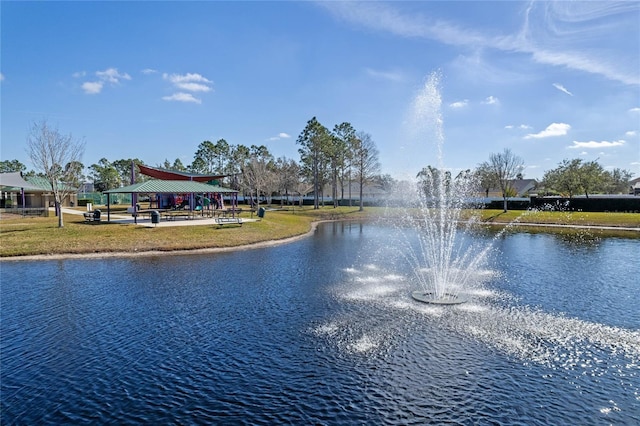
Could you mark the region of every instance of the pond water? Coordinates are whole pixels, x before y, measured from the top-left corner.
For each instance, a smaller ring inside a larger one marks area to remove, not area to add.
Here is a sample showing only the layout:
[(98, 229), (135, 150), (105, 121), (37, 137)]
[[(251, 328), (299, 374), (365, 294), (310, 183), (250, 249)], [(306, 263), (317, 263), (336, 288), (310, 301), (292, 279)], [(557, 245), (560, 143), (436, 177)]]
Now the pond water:
[(333, 223), (321, 225), (313, 237), (277, 247), (225, 253), (32, 262), (4, 261), (1, 266), (1, 424), (157, 423), (166, 424), (542, 424), (636, 424), (640, 423), (640, 285), (639, 240), (516, 233), (498, 237), (489, 233), (462, 237), (485, 240), (495, 246), (491, 256), (491, 278), (473, 289), (469, 302), (453, 307), (430, 306), (413, 300), (409, 267), (398, 254), (403, 244), (393, 244), (395, 229), (381, 224)]

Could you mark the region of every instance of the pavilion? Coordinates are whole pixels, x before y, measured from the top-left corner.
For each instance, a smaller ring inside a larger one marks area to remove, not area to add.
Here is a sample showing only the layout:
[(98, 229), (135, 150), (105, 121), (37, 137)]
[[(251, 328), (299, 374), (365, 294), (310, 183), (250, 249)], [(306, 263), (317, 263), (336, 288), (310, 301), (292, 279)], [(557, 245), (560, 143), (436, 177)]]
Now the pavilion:
[[(151, 177), (153, 179), (102, 192), (107, 195), (107, 221), (110, 221), (110, 195), (117, 193), (127, 193), (132, 194), (132, 200), (133, 208), (138, 207), (136, 202), (138, 194), (155, 194), (156, 208), (161, 209), (167, 207), (168, 200), (173, 198), (174, 194), (189, 194), (188, 206), (190, 210), (194, 210), (196, 202), (196, 196), (201, 196), (203, 201), (202, 209), (211, 205), (205, 205), (204, 201), (209, 200), (214, 196), (230, 196), (232, 206), (237, 206), (237, 190), (222, 187), (217, 184), (225, 175), (212, 175), (196, 174), (158, 168), (137, 164), (141, 174)], [(175, 208), (175, 204), (171, 204), (170, 208)]]

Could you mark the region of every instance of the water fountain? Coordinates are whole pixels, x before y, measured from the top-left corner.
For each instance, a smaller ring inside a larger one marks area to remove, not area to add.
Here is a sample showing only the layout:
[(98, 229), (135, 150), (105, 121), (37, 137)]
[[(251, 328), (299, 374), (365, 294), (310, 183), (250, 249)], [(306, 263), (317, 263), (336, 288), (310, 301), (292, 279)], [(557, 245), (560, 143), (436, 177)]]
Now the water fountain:
[[(443, 136), (440, 110), (439, 75), (429, 77), (414, 104), (414, 126), (420, 133), (421, 140), (434, 140), (437, 150), (415, 149), (414, 152), (437, 152), (437, 164), (422, 171), (415, 191), (405, 197), (415, 201), (403, 219), (368, 231), (373, 237), (361, 245), (367, 249), (365, 262), (344, 268), (346, 278), (337, 284), (333, 292), (342, 305), (340, 312), (314, 328), (313, 332), (359, 360), (375, 359), (377, 371), (391, 371), (389, 377), (411, 377), (421, 388), (434, 377), (446, 377), (445, 382), (427, 391), (430, 405), (443, 388), (443, 408), (462, 400), (456, 386), (466, 389), (478, 384), (476, 395), (490, 395), (482, 404), (488, 412), (500, 413), (491, 421), (497, 424), (512, 424), (514, 412), (521, 423), (571, 423), (571, 418), (598, 418), (603, 423), (636, 424), (640, 416), (639, 405), (640, 337), (637, 293), (623, 298), (635, 284), (638, 271), (612, 280), (609, 274), (625, 274), (630, 261), (615, 267), (592, 268), (600, 256), (619, 243), (637, 249), (637, 241), (610, 241), (591, 247), (583, 241), (568, 244), (556, 235), (519, 232), (505, 236), (506, 226), (498, 233), (474, 231), (480, 223), (467, 207), (473, 198), (473, 178), (470, 173), (452, 174), (443, 164)], [(559, 406), (554, 415), (537, 407), (521, 410), (526, 401), (536, 401), (541, 394), (556, 395), (572, 395), (567, 405), (550, 401), (545, 407)], [(508, 359), (514, 369), (492, 385), (486, 385), (501, 369), (488, 366), (500, 359)], [(497, 400), (506, 381), (517, 385), (503, 394), (517, 405), (511, 412), (498, 408)], [(456, 406), (453, 422), (460, 422), (460, 412), (471, 404), (464, 402)], [(426, 381), (415, 380), (413, 373), (429, 370)], [(394, 387), (382, 400), (394, 400), (398, 386)], [(489, 376), (477, 381), (478, 365)], [(377, 362), (388, 357), (392, 360), (379, 370)], [(602, 291), (615, 281), (619, 291)], [(405, 369), (392, 369), (406, 361)], [(540, 414), (547, 419), (534, 420)]]
[(413, 126), (421, 139), (434, 140), (437, 156), (437, 165), (425, 167), (418, 175), (419, 181), (416, 187), (417, 208), (401, 222), (401, 231), (406, 233), (408, 228), (419, 236), (419, 246), (406, 251), (405, 256), (413, 268), (415, 277), (421, 289), (413, 292), (412, 297), (421, 302), (447, 305), (464, 303), (467, 299), (465, 289), (478, 280), (479, 274), (485, 263), (490, 247), (464, 246), (458, 235), (458, 231), (467, 232), (478, 223), (477, 217), (468, 208), (474, 194), (474, 179), (470, 172), (462, 172), (454, 176), (443, 164), (443, 148), (444, 138), (441, 112), (440, 77), (438, 73), (432, 73), (416, 98), (413, 107)]

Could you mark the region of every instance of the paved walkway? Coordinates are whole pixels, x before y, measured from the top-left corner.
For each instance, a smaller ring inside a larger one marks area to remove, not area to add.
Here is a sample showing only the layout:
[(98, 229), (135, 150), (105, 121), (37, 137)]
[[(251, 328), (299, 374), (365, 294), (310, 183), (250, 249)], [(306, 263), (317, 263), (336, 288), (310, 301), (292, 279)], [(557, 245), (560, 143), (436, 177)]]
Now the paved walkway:
[[(214, 218), (196, 217), (191, 219), (181, 218), (176, 218), (172, 220), (162, 220), (157, 224), (152, 223), (150, 218), (137, 217), (137, 221), (129, 214), (116, 214), (110, 213), (110, 223), (129, 224), (134, 224), (138, 226), (151, 227), (164, 227), (187, 226), (219, 225)], [(62, 208), (63, 214), (84, 215), (85, 211), (66, 208)], [(101, 220), (106, 223), (107, 220), (107, 212), (101, 209)], [(258, 221), (258, 219), (250, 218), (241, 218), (241, 222), (245, 223)], [(53, 207), (49, 211), (54, 212)]]

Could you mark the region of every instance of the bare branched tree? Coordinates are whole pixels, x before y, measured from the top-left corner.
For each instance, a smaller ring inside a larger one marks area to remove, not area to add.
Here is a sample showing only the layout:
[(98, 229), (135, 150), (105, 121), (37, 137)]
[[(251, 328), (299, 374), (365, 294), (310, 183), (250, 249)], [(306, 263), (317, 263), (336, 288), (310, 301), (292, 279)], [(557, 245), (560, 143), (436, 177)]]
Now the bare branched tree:
[(280, 194), (281, 206), (285, 204), (285, 199), (288, 204), (290, 194), (293, 192), (299, 179), (301, 171), (299, 166), (293, 159), (289, 159), (283, 156), (279, 158), (275, 161), (277, 190)]
[(249, 194), (252, 199), (255, 193), (256, 197), (256, 208), (259, 208), (260, 200), (260, 195), (265, 189), (267, 185), (268, 173), (268, 166), (265, 160), (252, 156), (245, 164), (242, 171), (243, 181), (249, 189)]
[(492, 153), (488, 163), (481, 166), (485, 167), (492, 172), (494, 180), (499, 186), (503, 196), (504, 212), (508, 212), (507, 199), (512, 190), (511, 184), (517, 175), (521, 173), (524, 167), (524, 160), (515, 154), (510, 149), (506, 149), (501, 153)]
[(299, 207), (302, 207), (304, 203), (304, 197), (314, 189), (313, 183), (308, 182), (302, 179), (295, 184), (294, 191), (298, 196), (298, 201)]
[(364, 132), (357, 132), (356, 139), (354, 144), (353, 163), (357, 179), (359, 184), (360, 196), (359, 211), (364, 210), (363, 197), (363, 193), (364, 185), (371, 182), (380, 169), (380, 165), (378, 157), (378, 150), (374, 142), (369, 134)]
[(58, 227), (64, 227), (63, 215), (61, 211), (61, 206), (65, 198), (77, 191), (76, 172), (74, 165), (80, 162), (85, 146), (84, 141), (74, 139), (71, 134), (67, 135), (61, 134), (58, 129), (49, 125), (45, 119), (39, 122), (34, 122), (27, 138), (27, 149), (34, 168), (43, 174), (50, 183), (55, 202), (56, 213), (58, 217)]

